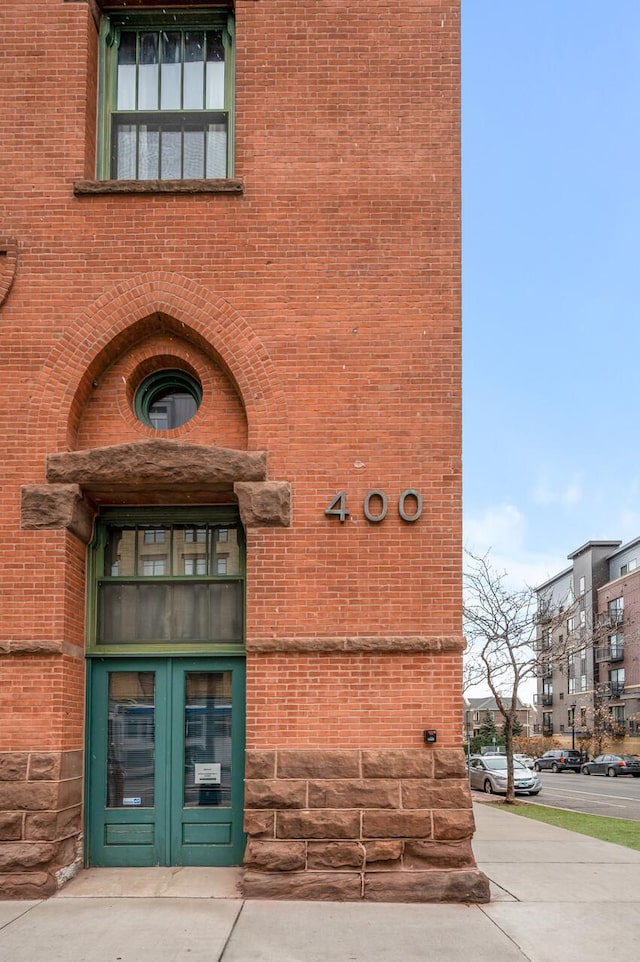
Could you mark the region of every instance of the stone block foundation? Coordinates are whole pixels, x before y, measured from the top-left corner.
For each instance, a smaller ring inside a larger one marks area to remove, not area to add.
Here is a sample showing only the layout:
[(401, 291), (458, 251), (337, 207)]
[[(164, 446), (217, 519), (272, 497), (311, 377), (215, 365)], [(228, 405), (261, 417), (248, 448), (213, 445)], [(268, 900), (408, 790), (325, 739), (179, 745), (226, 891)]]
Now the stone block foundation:
[(474, 821), (462, 750), (376, 750), (257, 750), (246, 752), (245, 827), (248, 837), (245, 855), (244, 895), (249, 898), (431, 902), (489, 902), (489, 881), (477, 868), (471, 847)]
[(70, 877), (80, 865), (81, 810), (83, 753), (79, 751), (61, 752), (0, 752), (0, 899), (36, 899), (52, 895), (66, 878)]

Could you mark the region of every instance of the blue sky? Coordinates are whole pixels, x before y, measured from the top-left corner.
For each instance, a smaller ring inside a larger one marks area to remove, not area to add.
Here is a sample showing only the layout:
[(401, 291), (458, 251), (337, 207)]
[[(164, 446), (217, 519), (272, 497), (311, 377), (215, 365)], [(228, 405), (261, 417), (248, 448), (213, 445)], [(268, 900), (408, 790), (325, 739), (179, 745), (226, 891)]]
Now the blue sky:
[(486, 552), (517, 581), (537, 584), (568, 565), (567, 554), (588, 540), (602, 538), (630, 539), (640, 534), (640, 445), (638, 437), (638, 386), (640, 375), (640, 0), (462, 0), (463, 52), (463, 268), (465, 544), (475, 552)]

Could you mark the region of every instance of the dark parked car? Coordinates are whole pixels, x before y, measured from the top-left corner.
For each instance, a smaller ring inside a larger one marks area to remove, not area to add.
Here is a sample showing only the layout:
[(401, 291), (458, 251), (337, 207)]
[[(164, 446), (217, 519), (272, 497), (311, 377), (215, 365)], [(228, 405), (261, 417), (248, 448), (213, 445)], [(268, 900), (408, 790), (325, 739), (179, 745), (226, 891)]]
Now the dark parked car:
[(569, 771), (580, 772), (582, 756), (579, 750), (554, 749), (546, 752), (540, 757), (535, 760), (534, 767), (536, 771), (549, 770), (556, 772)]
[(583, 764), (581, 770), (584, 775), (600, 774), (612, 777), (620, 775), (631, 775), (634, 777), (640, 777), (640, 759), (636, 756), (625, 754), (603, 754), (590, 761)]

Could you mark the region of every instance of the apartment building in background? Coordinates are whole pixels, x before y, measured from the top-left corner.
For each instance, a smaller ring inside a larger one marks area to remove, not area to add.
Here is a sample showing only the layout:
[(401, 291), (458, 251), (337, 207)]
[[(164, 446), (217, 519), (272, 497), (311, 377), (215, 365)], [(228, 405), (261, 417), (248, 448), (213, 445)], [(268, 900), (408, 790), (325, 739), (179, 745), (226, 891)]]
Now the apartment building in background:
[(636, 752), (640, 745), (633, 740), (640, 735), (640, 537), (623, 545), (620, 541), (590, 541), (568, 556), (571, 565), (537, 588), (540, 616), (537, 639), (540, 662), (536, 700), (539, 715), (537, 729), (540, 734), (562, 738), (566, 745), (570, 742), (578, 747), (598, 729), (606, 735), (610, 745)]
[[(478, 697), (465, 697), (464, 724), (464, 737), (466, 742), (479, 735), (482, 727), (488, 716), (493, 720), (499, 733), (503, 724), (503, 717), (500, 712), (495, 698), (491, 696), (480, 696)], [(529, 705), (521, 699), (517, 697), (516, 706), (516, 718), (522, 730), (522, 737), (532, 737), (534, 732), (536, 712), (533, 706)]]

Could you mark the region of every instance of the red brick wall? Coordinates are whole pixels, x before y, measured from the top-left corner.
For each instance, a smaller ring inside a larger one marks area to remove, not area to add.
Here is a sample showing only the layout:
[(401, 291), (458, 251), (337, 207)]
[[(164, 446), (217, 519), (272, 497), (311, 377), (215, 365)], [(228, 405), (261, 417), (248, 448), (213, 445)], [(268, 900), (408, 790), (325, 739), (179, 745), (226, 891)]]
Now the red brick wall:
[(370, 654), (336, 655), (294, 655), (283, 653), (249, 660), (247, 699), (247, 724), (252, 736), (250, 748), (370, 748), (397, 747), (419, 749), (423, 744), (423, 729), (437, 727), (439, 747), (452, 748), (459, 744), (462, 704), (457, 677), (457, 659), (452, 657), (426, 658), (422, 655)]
[[(292, 481), (293, 527), (250, 533), (248, 564), (248, 638), (460, 635), (460, 340), (457, 2), (371, 0), (368, 4), (287, 0), (277, 4), (237, 0), (236, 175), (245, 181), (243, 195), (73, 196), (73, 181), (94, 175), (96, 34), (87, 4), (49, 0), (3, 0), (0, 40), (0, 160), (4, 169), (2, 233), (17, 236), (20, 253), (16, 280), (0, 312), (0, 439), (4, 456), (0, 522), (1, 646), (17, 638), (80, 645), (84, 604), (80, 549), (59, 532), (22, 532), (19, 523), (19, 486), (43, 481), (46, 453), (150, 436), (132, 417), (121, 376), (152, 349), (171, 355), (188, 350), (213, 388), (195, 423), (174, 435), (181, 439), (267, 449), (270, 478)], [(449, 745), (459, 739), (458, 658), (379, 656), (375, 672), (363, 657), (326, 657), (325, 705), (340, 706), (339, 736), (326, 706), (316, 726), (286, 714), (292, 704), (308, 704), (312, 687), (306, 658), (255, 655), (249, 665), (249, 744), (265, 745), (277, 737), (291, 744), (366, 742), (369, 721), (371, 742), (414, 746), (424, 724), (434, 724)], [(29, 725), (1, 726), (0, 748), (7, 750), (35, 739), (54, 747), (79, 743), (81, 711), (75, 663), (70, 676), (60, 657), (24, 655), (9, 664)], [(362, 518), (362, 496), (374, 486), (389, 494), (389, 516), (376, 526)], [(395, 505), (406, 487), (416, 487), (425, 499), (423, 517), (412, 526), (400, 521)], [(343, 524), (324, 515), (325, 506), (341, 487), (348, 492), (351, 517)], [(146, 339), (159, 313), (177, 321), (165, 338)], [(258, 692), (278, 691), (259, 712)]]

